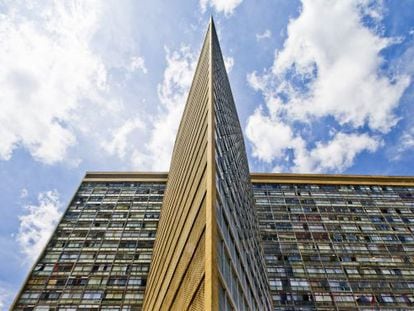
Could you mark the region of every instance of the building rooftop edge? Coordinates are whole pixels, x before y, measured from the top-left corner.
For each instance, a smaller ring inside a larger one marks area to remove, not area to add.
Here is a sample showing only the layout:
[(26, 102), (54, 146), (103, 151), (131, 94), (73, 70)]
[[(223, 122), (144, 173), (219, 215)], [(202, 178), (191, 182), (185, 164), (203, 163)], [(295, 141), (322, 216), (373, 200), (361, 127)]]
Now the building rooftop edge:
[[(256, 173), (254, 172), (250, 174), (253, 183), (293, 183), (304, 184), (308, 183), (325, 184), (354, 184), (369, 185), (373, 184), (382, 185), (391, 185), (414, 186), (414, 176), (395, 176), (373, 175), (357, 175), (335, 174), (310, 174), (288, 173)], [(83, 181), (105, 181), (109, 180), (120, 181), (149, 181), (166, 182), (168, 178), (168, 172), (137, 172), (96, 171), (92, 172), (86, 172)]]

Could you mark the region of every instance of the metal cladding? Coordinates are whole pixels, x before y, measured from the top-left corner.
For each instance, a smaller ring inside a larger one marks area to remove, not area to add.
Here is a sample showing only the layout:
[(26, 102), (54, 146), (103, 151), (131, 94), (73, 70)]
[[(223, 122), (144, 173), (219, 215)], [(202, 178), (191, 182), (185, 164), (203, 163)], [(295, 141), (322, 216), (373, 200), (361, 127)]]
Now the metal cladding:
[(144, 304), (144, 310), (185, 310), (192, 307), (197, 307), (201, 310), (205, 308), (205, 295), (206, 225), (206, 214), (209, 194), (207, 185), (209, 176), (208, 153), (210, 144), (208, 140), (209, 124), (210, 97), (209, 93), (210, 41), (207, 34), (190, 91), (175, 143), (170, 169), (170, 173), (166, 191), (163, 202), (162, 214), (160, 219)]
[(266, 277), (263, 254), (261, 247), (246, 153), (243, 138), (213, 21), (211, 21), (206, 35), (196, 71), (176, 140), (154, 249), (154, 253), (145, 296), (144, 310), (272, 310)]

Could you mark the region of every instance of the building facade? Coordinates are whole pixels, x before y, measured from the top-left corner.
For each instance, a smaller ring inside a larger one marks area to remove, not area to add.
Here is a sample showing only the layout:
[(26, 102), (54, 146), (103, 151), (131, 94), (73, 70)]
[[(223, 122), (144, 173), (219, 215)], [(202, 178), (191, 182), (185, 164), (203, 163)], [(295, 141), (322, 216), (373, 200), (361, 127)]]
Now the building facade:
[(105, 174), (96, 176), (88, 173), (81, 184), (47, 245), (28, 277), (12, 308), (19, 310), (141, 310), (146, 284), (147, 277), (150, 267), (157, 226), (165, 188), (166, 174), (141, 174), (134, 178), (121, 178), (115, 174)]
[[(251, 174), (257, 214), (266, 264), (266, 272), (274, 310), (406, 310), (414, 308), (414, 179), (410, 177), (386, 177), (277, 174)], [(18, 310), (141, 310), (151, 262), (154, 241), (168, 174), (156, 173), (87, 173), (45, 250), (32, 270), (16, 300), (13, 309)]]
[(174, 147), (169, 173), (87, 173), (53, 234), (14, 301), (12, 310), (71, 310), (305, 310), (363, 310), (382, 309), (397, 310), (414, 309), (414, 177), (275, 174), (250, 174), (242, 133), (213, 22), (211, 21), (207, 32)]
[(351, 176), (253, 174), (255, 198), (266, 261), (267, 273), (275, 310), (403, 310), (414, 309), (414, 178)]
[(144, 302), (144, 310), (231, 310), (235, 308), (239, 310), (271, 310), (272, 306), (266, 276), (263, 252), (260, 243), (260, 238), (243, 137), (213, 21), (211, 20), (204, 42), (175, 143), (165, 193)]

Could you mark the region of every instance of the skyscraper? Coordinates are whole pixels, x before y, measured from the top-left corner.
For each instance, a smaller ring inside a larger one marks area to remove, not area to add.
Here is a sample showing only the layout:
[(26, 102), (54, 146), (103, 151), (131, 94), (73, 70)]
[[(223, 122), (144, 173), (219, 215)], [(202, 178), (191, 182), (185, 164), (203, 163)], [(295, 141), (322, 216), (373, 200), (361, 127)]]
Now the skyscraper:
[(207, 32), (182, 120), (178, 132), (173, 152), (171, 164), (146, 292), (144, 306), (145, 310), (182, 310), (187, 308), (197, 310), (229, 310), (235, 305), (237, 309), (264, 310), (271, 310), (271, 304), (264, 266), (264, 261), (260, 241), (247, 160), (242, 134), (213, 21), (211, 21)]
[(13, 305), (14, 310), (281, 310), (327, 310), (387, 308), (392, 309), (414, 309), (414, 181), (412, 177), (276, 174), (250, 174), (241, 130), (213, 22), (211, 21), (205, 39), (173, 151), (169, 173), (87, 173), (47, 245), (34, 266)]

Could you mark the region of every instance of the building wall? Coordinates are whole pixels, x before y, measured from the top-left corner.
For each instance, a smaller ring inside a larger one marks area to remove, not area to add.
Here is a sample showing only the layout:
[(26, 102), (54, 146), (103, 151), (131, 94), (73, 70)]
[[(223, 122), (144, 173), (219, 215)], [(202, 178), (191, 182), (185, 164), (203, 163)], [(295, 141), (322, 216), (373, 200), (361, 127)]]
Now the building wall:
[[(373, 177), (360, 179), (350, 176), (320, 176), (316, 179), (302, 178), (307, 175), (295, 175), (269, 174), (264, 181), (253, 174), (254, 195), (265, 255), (267, 275), (275, 310), (341, 310), (358, 309), (405, 310), (414, 308), (414, 178), (401, 178)], [(106, 173), (87, 176), (75, 195), (50, 241), (31, 272), (14, 305), (14, 310), (83, 310), (141, 310), (156, 228), (166, 180), (166, 174), (155, 174), (142, 178), (142, 174)], [(203, 309), (203, 284), (194, 295), (193, 308)]]
[(208, 120), (209, 106), (209, 59), (210, 41), (206, 39), (202, 49), (201, 54), (175, 143), (157, 236), (144, 304), (144, 310), (185, 310), (189, 308), (196, 310), (204, 310), (205, 267), (206, 255), (206, 217), (209, 196), (208, 185), (208, 134), (209, 124)]
[(15, 302), (14, 310), (141, 310), (149, 269), (165, 184), (157, 182), (114, 182), (110, 180), (105, 182), (83, 182), (75, 195), (47, 246), (30, 273), (22, 290)]
[(268, 275), (275, 310), (292, 310), (292, 308), (304, 310), (363, 309), (379, 308), (392, 310), (414, 308), (414, 187), (375, 185), (375, 179), (371, 185), (299, 184), (262, 183), (254, 185), (257, 209), (262, 236)]
[(213, 91), (216, 129), (215, 154), (216, 176), (215, 180), (216, 192), (216, 207), (217, 231), (216, 235), (217, 260), (219, 279), (219, 310), (272, 310), (272, 304), (267, 283), (263, 253), (255, 210), (253, 193), (243, 136), (237, 113), (217, 38), (214, 35), (213, 68)]

